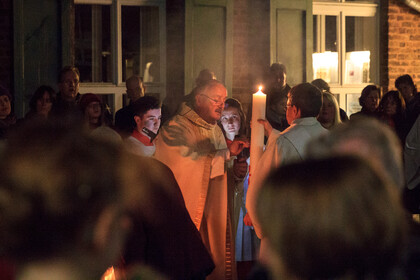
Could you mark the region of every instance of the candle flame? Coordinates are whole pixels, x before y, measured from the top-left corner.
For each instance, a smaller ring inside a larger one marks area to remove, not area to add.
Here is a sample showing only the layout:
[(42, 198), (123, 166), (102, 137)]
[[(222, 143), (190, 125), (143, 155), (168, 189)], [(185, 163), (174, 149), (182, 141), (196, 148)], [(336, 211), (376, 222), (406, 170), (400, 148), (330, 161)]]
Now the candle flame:
[(115, 271), (114, 273), (114, 269), (115, 268), (111, 267), (106, 270), (106, 271), (103, 275), (101, 279), (102, 280), (116, 280)]
[(262, 91), (263, 86), (261, 84), (258, 88), (258, 92), (254, 93), (258, 96), (264, 95), (265, 97), (265, 95)]

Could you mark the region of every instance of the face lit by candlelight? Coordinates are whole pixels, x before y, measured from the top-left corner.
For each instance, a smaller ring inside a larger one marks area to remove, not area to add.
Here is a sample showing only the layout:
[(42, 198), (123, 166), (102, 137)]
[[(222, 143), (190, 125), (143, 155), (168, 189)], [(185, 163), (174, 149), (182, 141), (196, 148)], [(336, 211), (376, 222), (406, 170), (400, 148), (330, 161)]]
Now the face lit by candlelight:
[(226, 107), (223, 112), (220, 120), (224, 130), (228, 139), (233, 140), (236, 135), (238, 135), (240, 128), (241, 124), (241, 120), (239, 112), (237, 108), (233, 107)]
[(144, 127), (145, 128), (146, 128), (156, 134), (157, 134), (160, 126), (161, 120), (161, 108), (157, 108), (159, 109), (152, 109), (147, 111), (142, 117), (138, 116), (135, 116), (134, 119), (136, 123), (137, 129), (140, 133)]
[(222, 114), (224, 105), (227, 95), (227, 91), (225, 87), (220, 83), (215, 81), (210, 85), (207, 86), (202, 92), (198, 93), (195, 97), (195, 110), (197, 114), (209, 124), (215, 124), (220, 118)]

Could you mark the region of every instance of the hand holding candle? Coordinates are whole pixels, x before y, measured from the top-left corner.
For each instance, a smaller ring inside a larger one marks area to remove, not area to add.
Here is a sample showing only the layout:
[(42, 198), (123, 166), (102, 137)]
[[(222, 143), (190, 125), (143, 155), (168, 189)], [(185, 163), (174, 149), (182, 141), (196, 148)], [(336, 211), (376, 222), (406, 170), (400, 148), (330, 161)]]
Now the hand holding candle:
[(254, 172), (260, 158), (263, 152), (264, 142), (264, 126), (258, 122), (258, 119), (265, 119), (266, 103), (266, 95), (261, 91), (262, 87), (260, 85), (259, 91), (253, 94), (252, 103), (252, 108), (251, 131), (251, 137), (250, 160), (250, 182), (252, 185), (252, 181), (251, 177)]

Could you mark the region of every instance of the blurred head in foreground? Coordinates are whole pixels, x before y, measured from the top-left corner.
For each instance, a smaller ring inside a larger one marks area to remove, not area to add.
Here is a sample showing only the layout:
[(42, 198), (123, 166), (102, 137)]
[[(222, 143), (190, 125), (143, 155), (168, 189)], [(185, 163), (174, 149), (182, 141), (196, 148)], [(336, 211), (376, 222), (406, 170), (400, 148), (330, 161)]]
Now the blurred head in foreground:
[(270, 253), (266, 261), (275, 279), (367, 279), (385, 279), (384, 275), (398, 262), (405, 237), (406, 228), (403, 209), (399, 201), (396, 188), (383, 180), (368, 163), (359, 158), (347, 156), (327, 159), (311, 160), (283, 166), (271, 173), (260, 192), (257, 204), (258, 218), (262, 226), (263, 233), (269, 241)]
[(120, 147), (89, 135), (81, 129), (81, 125), (57, 125), (50, 123), (39, 124), (32, 122), (10, 135), (10, 139), (0, 155), (0, 235), (0, 255), (15, 260), (19, 266), (23, 279), (34, 271), (47, 274), (50, 278), (60, 279), (69, 270), (76, 279), (99, 279), (101, 274), (118, 259), (125, 234), (121, 203), (122, 199), (121, 188), (125, 183), (129, 161)]
[(329, 133), (311, 141), (307, 146), (306, 152), (308, 157), (326, 157), (334, 155), (357, 155), (371, 162), (375, 168), (378, 168), (383, 176), (389, 177), (397, 187), (402, 188), (404, 183), (403, 173), (402, 154), (400, 141), (396, 135), (389, 126), (373, 118), (360, 118), (343, 124), (333, 129)]

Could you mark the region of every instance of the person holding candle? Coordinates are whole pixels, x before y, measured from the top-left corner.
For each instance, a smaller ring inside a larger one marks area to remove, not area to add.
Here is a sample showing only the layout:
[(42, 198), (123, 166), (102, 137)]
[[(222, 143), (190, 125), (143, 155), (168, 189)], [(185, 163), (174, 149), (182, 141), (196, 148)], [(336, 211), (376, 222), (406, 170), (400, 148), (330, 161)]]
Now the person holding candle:
[(316, 119), (320, 111), (322, 104), (322, 96), (320, 90), (316, 87), (308, 83), (302, 83), (292, 88), (288, 95), (286, 117), (290, 126), (282, 132), (273, 129), (268, 139), (265, 151), (259, 161), (255, 171), (251, 178), (251, 187), (248, 191), (246, 205), (248, 212), (250, 218), (258, 236), (262, 239), (261, 242), (260, 254), (263, 254), (265, 245), (264, 241), (264, 237), (261, 233), (261, 228), (256, 218), (256, 210), (255, 206), (256, 196), (263, 181), (269, 172), (276, 167), (290, 162), (299, 161), (304, 158), (305, 148), (306, 143), (322, 134), (328, 132)]
[(216, 268), (207, 279), (236, 279), (235, 259), (232, 242), (233, 241), (228, 203), (227, 178), (225, 166), (231, 155), (236, 155), (248, 144), (241, 140), (234, 140), (230, 145), (226, 144), (225, 138), (217, 122), (221, 117), (227, 95), (227, 91), (223, 84), (216, 80), (211, 80), (206, 83), (194, 89), (194, 97), (188, 103), (183, 103), (179, 112), (163, 126), (156, 140), (156, 147), (155, 158), (167, 165), (173, 172), (182, 192), (186, 206), (192, 220), (199, 231), (203, 241), (213, 258)]

